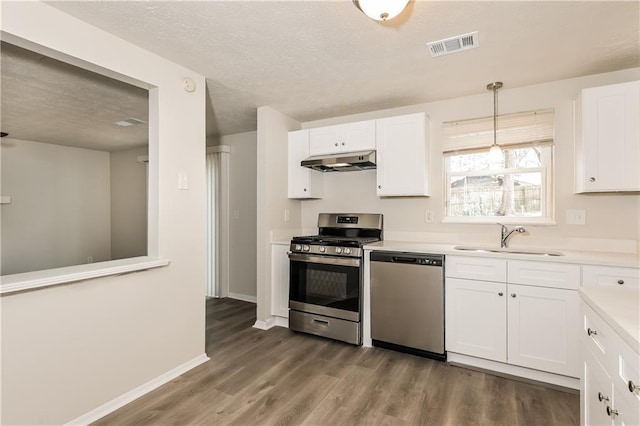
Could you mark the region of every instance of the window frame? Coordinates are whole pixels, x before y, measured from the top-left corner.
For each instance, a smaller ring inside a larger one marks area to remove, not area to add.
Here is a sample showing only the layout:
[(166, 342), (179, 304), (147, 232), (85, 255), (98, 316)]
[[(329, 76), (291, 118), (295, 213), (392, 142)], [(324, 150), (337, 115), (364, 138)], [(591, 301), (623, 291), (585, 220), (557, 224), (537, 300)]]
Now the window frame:
[[(477, 170), (465, 172), (451, 172), (449, 158), (458, 155), (486, 152), (488, 155), (488, 150), (473, 149), (456, 151), (443, 154), (443, 186), (442, 223), (489, 224), (501, 223), (506, 224), (555, 225), (555, 197), (553, 184), (555, 171), (554, 162), (554, 148), (553, 144), (538, 145), (543, 148), (541, 158), (542, 166), (534, 168), (505, 168), (482, 170)], [(451, 196), (450, 177), (455, 176), (488, 176), (502, 174), (541, 172), (541, 210), (542, 216), (538, 217), (518, 216), (449, 216), (449, 210)], [(536, 144), (524, 143), (504, 146), (500, 147), (504, 150), (519, 149), (530, 147), (536, 147)]]

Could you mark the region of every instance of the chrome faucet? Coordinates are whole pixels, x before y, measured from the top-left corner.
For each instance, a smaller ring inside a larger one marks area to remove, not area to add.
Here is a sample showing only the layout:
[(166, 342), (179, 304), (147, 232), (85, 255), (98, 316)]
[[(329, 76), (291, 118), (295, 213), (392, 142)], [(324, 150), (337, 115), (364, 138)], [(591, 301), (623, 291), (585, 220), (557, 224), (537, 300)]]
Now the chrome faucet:
[(526, 231), (524, 227), (522, 226), (516, 226), (511, 230), (509, 231), (507, 227), (503, 224), (499, 223), (496, 224), (501, 226), (501, 248), (506, 248), (508, 247), (507, 242), (508, 238), (510, 237), (512, 233), (516, 232), (520, 233), (524, 233)]

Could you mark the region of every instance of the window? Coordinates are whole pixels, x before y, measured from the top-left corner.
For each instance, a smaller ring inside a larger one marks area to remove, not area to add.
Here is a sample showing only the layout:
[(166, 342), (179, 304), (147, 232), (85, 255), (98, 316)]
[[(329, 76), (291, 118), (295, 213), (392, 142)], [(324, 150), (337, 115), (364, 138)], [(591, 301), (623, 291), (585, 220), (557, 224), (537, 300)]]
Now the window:
[(553, 219), (553, 192), (552, 188), (553, 156), (553, 110), (546, 110), (500, 116), (498, 120), (498, 142), (503, 151), (495, 158), (490, 157), (488, 148), (493, 142), (493, 117), (444, 123), (445, 140), (444, 144), (445, 196), (445, 221), (485, 223), (503, 222), (532, 223), (551, 223)]

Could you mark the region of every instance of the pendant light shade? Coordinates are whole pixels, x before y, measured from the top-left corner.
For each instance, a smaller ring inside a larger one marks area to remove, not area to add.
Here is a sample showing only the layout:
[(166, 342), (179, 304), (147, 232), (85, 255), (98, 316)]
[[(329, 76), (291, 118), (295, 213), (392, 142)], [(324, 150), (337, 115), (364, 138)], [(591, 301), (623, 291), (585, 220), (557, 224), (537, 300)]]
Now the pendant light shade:
[(401, 13), (408, 4), (409, 0), (353, 0), (357, 7), (370, 18), (379, 21), (386, 21), (392, 19)]
[(493, 91), (494, 102), (493, 125), (493, 143), (489, 151), (489, 161), (494, 163), (499, 162), (502, 158), (502, 151), (500, 147), (497, 143), (497, 126), (498, 104), (497, 90), (503, 87), (503, 82), (495, 82), (489, 84), (486, 86), (487, 90)]

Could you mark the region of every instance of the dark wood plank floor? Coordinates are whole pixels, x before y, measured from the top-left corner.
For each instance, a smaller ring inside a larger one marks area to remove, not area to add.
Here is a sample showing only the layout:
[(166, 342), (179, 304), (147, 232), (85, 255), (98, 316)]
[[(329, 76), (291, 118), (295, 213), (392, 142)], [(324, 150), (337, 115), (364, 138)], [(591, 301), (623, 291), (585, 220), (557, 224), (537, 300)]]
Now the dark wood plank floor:
[(298, 333), (278, 327), (263, 331), (252, 328), (255, 318), (255, 305), (230, 299), (207, 299), (207, 352), (211, 360), (100, 420), (97, 425), (352, 425), (575, 425), (579, 423), (579, 395), (574, 392), (565, 392), (537, 385), (503, 378), (426, 359), (378, 348), (363, 348)]

